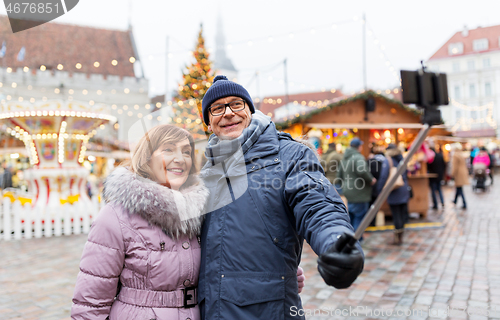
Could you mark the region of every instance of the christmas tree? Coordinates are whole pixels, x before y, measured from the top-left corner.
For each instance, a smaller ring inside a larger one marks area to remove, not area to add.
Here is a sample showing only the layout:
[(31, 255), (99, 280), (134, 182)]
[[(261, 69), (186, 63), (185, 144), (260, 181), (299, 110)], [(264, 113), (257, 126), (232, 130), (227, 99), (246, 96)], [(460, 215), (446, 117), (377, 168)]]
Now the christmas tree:
[(201, 139), (206, 137), (207, 128), (203, 122), (202, 111), (202, 99), (207, 90), (213, 82), (214, 74), (212, 67), (212, 63), (209, 59), (209, 54), (205, 47), (205, 41), (203, 35), (203, 27), (201, 24), (196, 45), (193, 54), (195, 61), (190, 65), (186, 67), (186, 71), (183, 75), (182, 83), (179, 84), (178, 95), (175, 99), (178, 103), (173, 110), (175, 115), (174, 119), (176, 123), (183, 124), (184, 128), (190, 132), (195, 139)]

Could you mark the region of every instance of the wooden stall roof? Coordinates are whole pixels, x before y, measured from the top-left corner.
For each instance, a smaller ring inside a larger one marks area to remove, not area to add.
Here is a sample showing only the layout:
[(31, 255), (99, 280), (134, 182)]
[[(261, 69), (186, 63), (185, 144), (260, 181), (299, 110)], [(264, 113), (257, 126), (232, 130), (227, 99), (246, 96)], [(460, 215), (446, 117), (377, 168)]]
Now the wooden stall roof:
[[(351, 128), (376, 128), (381, 127), (388, 128), (388, 126), (394, 127), (421, 128), (420, 117), (422, 113), (419, 109), (412, 108), (404, 104), (398, 100), (391, 99), (385, 96), (372, 91), (368, 91), (324, 106), (302, 115), (297, 115), (291, 119), (287, 119), (276, 123), (276, 127), (280, 130), (288, 129), (295, 124), (301, 123), (306, 126), (313, 126), (319, 128), (331, 128), (336, 127)], [(375, 112), (368, 112), (366, 121), (365, 119), (365, 100), (371, 97), (375, 98)]]

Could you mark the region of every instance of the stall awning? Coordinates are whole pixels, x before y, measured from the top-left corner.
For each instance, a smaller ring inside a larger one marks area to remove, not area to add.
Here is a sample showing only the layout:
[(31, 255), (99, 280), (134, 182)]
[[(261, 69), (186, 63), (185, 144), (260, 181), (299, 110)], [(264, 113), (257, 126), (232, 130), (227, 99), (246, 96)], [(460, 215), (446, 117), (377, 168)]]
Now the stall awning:
[(496, 130), (493, 128), (488, 128), (486, 129), (471, 130), (465, 131), (456, 131), (454, 134), (455, 136), (465, 138), (493, 138), (497, 136)]
[[(350, 123), (304, 123), (304, 126), (312, 128), (323, 129), (355, 129), (353, 128), (362, 129), (396, 129), (400, 128), (407, 129), (421, 129), (423, 126), (423, 124), (417, 123), (377, 123), (379, 124), (361, 123), (356, 124)], [(446, 129), (446, 125), (437, 125), (432, 128), (439, 128)]]

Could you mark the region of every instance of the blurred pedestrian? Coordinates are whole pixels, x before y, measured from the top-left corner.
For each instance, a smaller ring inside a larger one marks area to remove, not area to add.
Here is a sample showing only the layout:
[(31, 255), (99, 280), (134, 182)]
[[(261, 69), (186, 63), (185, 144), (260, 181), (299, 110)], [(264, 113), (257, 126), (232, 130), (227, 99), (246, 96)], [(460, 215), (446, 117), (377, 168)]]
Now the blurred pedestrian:
[[(368, 161), (369, 168), (370, 172), (376, 180), (376, 183), (372, 187), (372, 195), (371, 200), (369, 205), (371, 206), (379, 195), (387, 181), (390, 172), (390, 168), (389, 163), (383, 152), (382, 146), (374, 146), (369, 156)], [(375, 227), (376, 223), (377, 216), (373, 218), (373, 219), (370, 225)], [(379, 214), (384, 215), (384, 213), (379, 211)]]
[(479, 154), (480, 150), (480, 148), (476, 146), (473, 146), (470, 152), (469, 163), (469, 173), (472, 174), (473, 174), (473, 166), (474, 158)]
[(336, 150), (336, 143), (330, 143), (327, 152), (322, 155), (322, 165), (325, 172), (326, 177), (332, 184), (340, 195), (342, 195), (342, 190), (340, 181), (337, 178), (338, 173), (341, 160), (343, 159), (343, 155)]
[(435, 154), (433, 162), (427, 164), (428, 173), (436, 175), (429, 178), (429, 184), (431, 189), (431, 193), (433, 205), (432, 209), (438, 209), (438, 205), (437, 200), (436, 193), (438, 193), (441, 204), (444, 209), (444, 205), (445, 207), (443, 195), (441, 188), (441, 183), (443, 180), (446, 169), (446, 165), (441, 149), (437, 152), (434, 147), (429, 147)]
[(13, 181), (12, 179), (13, 177), (11, 165), (4, 163), (4, 171), (2, 175), (2, 189), (11, 188), (13, 187)]
[(378, 196), (386, 183), (389, 176), (389, 171), (390, 167), (387, 159), (380, 147), (374, 146), (368, 160), (369, 168), (370, 172), (376, 180), (376, 183), (372, 187), (372, 199), (370, 203), (371, 205)]
[(462, 151), (462, 147), (461, 143), (455, 143), (453, 146), (453, 152), (451, 170), (451, 175), (454, 179), (456, 190), (455, 197), (453, 202), (456, 206), (459, 196), (460, 198), (461, 196), (463, 204), (462, 208), (465, 209), (467, 208), (465, 197), (463, 191), (463, 186), (468, 185), (469, 183), (469, 177), (468, 170), (465, 157)]
[(488, 152), (488, 155), (490, 159), (489, 170), (490, 170), (489, 175), (491, 181), (490, 185), (493, 185), (493, 181), (494, 181), (493, 177), (494, 173), (495, 160), (494, 156), (492, 152)]
[(361, 153), (363, 147), (363, 143), (359, 138), (355, 138), (350, 141), (350, 146), (346, 151), (338, 172), (338, 177), (342, 183), (342, 188), (344, 196), (347, 198), (348, 204), (348, 210), (352, 225), (355, 231), (356, 230), (367, 212), (369, 208), (369, 204), (371, 200), (372, 192), (372, 185), (376, 184), (376, 180), (372, 175), (369, 170), (367, 161)]
[(500, 166), (500, 148), (497, 147), (495, 151), (494, 149), (493, 155), (494, 159), (494, 171), (496, 170), (498, 173), (498, 169)]
[[(388, 195), (387, 201), (390, 207), (394, 225), (394, 239), (393, 244), (398, 245), (403, 245), (404, 225), (407, 219), (408, 213), (408, 202), (410, 198), (408, 179), (406, 169), (402, 175), (404, 183), (404, 185), (398, 188), (396, 188)], [(392, 161), (392, 167), (398, 167), (399, 163), (404, 159), (401, 150), (394, 144), (389, 144), (386, 150), (386, 156), (388, 161)]]

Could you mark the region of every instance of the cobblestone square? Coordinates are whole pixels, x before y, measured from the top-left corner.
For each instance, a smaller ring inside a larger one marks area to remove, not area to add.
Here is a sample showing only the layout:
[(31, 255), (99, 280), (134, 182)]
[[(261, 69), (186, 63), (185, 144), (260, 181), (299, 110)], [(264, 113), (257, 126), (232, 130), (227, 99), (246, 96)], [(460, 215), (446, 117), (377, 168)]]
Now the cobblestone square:
[[(466, 211), (452, 206), (451, 199), (454, 191), (452, 187), (445, 187), (446, 209), (438, 211), (429, 211), (429, 221), (442, 221), (443, 227), (406, 230), (402, 247), (392, 245), (392, 232), (366, 232), (363, 247), (366, 256), (365, 269), (353, 286), (345, 290), (339, 290), (326, 286), (317, 272), (316, 256), (309, 246), (305, 245), (302, 263), (307, 279), (302, 296), (304, 311), (308, 319), (444, 319), (448, 313), (448, 319), (500, 319), (500, 244), (499, 237), (500, 215), (500, 186), (494, 185), (487, 193), (472, 193), (470, 186), (465, 190), (469, 206)], [(82, 251), (87, 235), (68, 236), (14, 241), (0, 241), (0, 319), (69, 319), (72, 295)]]

